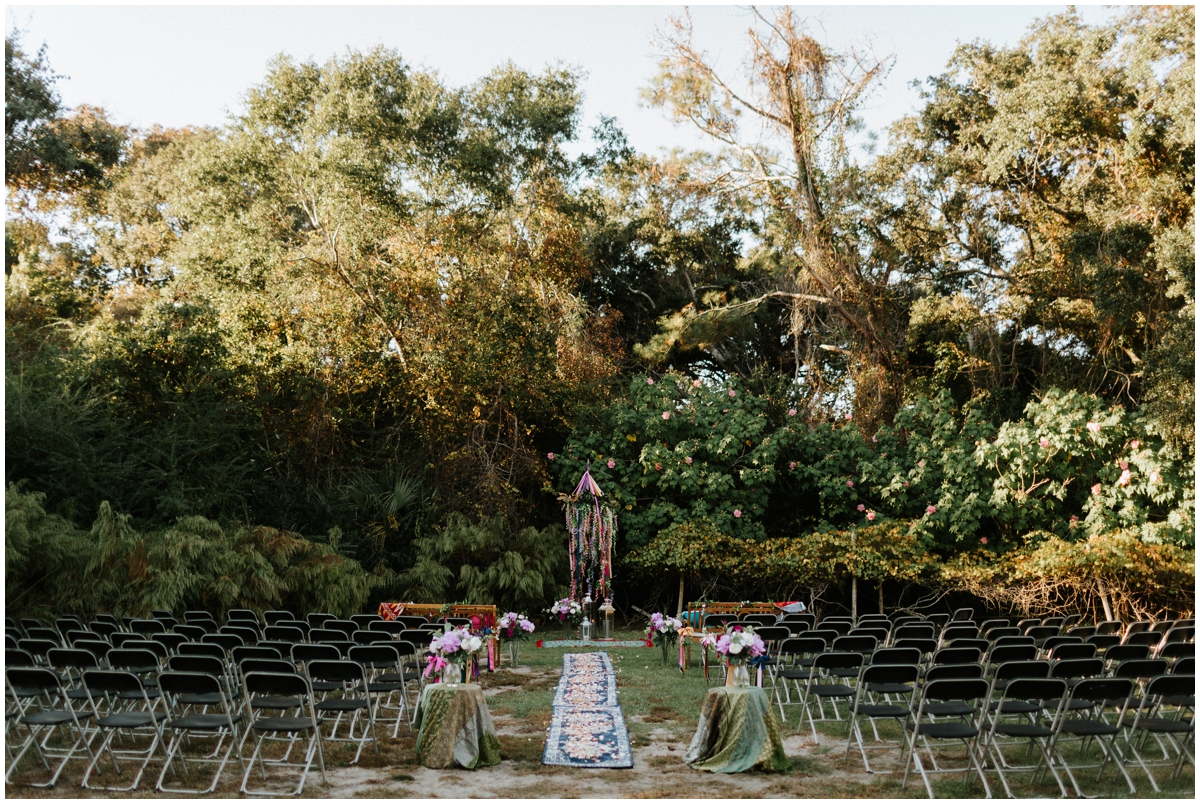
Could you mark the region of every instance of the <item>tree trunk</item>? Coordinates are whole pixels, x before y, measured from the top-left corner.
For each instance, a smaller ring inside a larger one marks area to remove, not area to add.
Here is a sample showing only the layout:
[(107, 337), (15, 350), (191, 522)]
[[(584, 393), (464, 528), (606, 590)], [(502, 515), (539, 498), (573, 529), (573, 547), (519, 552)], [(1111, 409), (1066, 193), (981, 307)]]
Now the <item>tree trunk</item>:
[(851, 594), (851, 614), (854, 624), (857, 625), (857, 575), (852, 575)]
[(1105, 613), (1106, 620), (1111, 621), (1115, 619), (1105, 583), (1101, 579), (1097, 578), (1099, 596)]
[(677, 609), (677, 617), (682, 614), (684, 606), (684, 575), (681, 571), (679, 582), (678, 602)]

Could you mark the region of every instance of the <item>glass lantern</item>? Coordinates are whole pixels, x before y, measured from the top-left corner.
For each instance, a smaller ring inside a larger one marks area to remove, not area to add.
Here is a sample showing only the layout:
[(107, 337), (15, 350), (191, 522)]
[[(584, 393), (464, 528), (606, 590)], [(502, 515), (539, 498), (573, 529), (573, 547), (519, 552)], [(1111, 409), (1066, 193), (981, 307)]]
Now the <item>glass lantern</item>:
[(599, 610), (603, 616), (603, 640), (610, 641), (614, 639), (613, 630), (614, 630), (613, 617), (615, 610), (612, 604), (611, 598), (606, 598)]
[(586, 615), (581, 624), (581, 640), (585, 642), (591, 641), (592, 637), (593, 625)]

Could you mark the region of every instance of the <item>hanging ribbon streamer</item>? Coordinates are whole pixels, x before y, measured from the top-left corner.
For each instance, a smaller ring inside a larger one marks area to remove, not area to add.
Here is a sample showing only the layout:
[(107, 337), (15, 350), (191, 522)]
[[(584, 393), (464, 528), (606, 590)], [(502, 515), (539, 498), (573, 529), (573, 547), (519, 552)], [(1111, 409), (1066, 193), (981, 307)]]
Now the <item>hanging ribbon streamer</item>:
[(685, 652), (685, 638), (679, 639), (679, 668), (681, 673), (685, 672), (686, 665)]
[(709, 682), (709, 667), (708, 646), (703, 644), (703, 658), (702, 662), (705, 681)]
[(616, 520), (611, 506), (601, 502), (602, 491), (590, 474), (590, 462), (574, 492), (565, 498), (566, 522), (570, 538), (569, 551), (569, 564), (571, 576), (571, 599), (581, 601), (587, 596), (600, 601), (611, 597), (612, 561), (612, 548), (616, 530)]

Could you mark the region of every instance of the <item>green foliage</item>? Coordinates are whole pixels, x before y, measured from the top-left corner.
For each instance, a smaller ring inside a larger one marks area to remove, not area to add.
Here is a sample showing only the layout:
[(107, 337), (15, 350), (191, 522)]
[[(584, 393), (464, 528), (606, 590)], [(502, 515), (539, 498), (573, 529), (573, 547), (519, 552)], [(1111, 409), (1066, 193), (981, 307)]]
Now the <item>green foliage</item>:
[(13, 612), (92, 614), (101, 611), (144, 617), (153, 607), (171, 610), (204, 609), (221, 616), (229, 608), (292, 608), (326, 611), (347, 616), (362, 610), (378, 581), (355, 562), (337, 555), (329, 546), (310, 541), (296, 534), (265, 527), (223, 527), (201, 517), (184, 517), (165, 530), (140, 533), (131, 526), (129, 516), (116, 513), (105, 501), (89, 533), (82, 531), (60, 517), (44, 513), (42, 494), (23, 492), (11, 483), (6, 490), (6, 610)]
[(733, 382), (717, 386), (670, 372), (657, 379), (640, 375), (631, 381), (627, 396), (607, 406), (601, 427), (576, 430), (562, 453), (553, 459), (560, 487), (573, 487), (589, 462), (597, 483), (616, 507), (625, 546), (632, 548), (646, 544), (656, 533), (671, 524), (710, 519), (740, 537), (762, 537), (761, 520), (767, 509), (779, 457), (793, 435), (788, 426), (777, 427), (767, 417), (767, 402)]
[(461, 514), (451, 514), (443, 528), (435, 534), (415, 540), (417, 559), (413, 566), (399, 576), (403, 599), (424, 602), (458, 602), (496, 605), (506, 610), (530, 611), (544, 609), (546, 601), (556, 597), (567, 580), (566, 534), (561, 527), (551, 526), (539, 530), (529, 526), (511, 535), (500, 518), (489, 518), (473, 523)]

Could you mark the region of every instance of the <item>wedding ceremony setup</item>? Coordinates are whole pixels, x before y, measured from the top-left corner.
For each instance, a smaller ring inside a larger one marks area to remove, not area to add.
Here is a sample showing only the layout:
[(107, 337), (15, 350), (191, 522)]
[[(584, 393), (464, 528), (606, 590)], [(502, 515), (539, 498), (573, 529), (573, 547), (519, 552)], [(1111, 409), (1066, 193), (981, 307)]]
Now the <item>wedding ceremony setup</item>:
[(537, 799), (1195, 798), (1195, 7), (1187, 5), (961, 6), (33, 5), (6, 5), (5, 270), (5, 793), (8, 798)]

